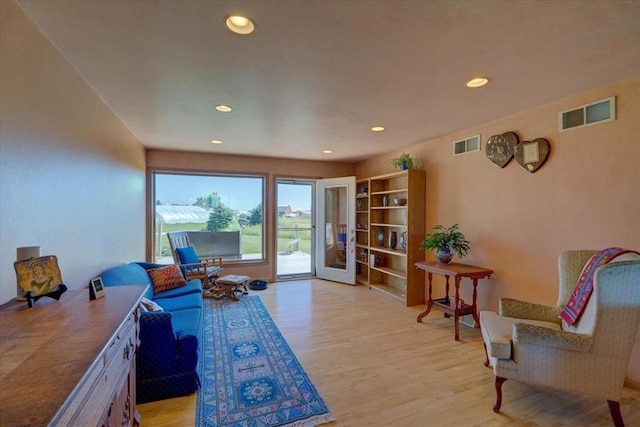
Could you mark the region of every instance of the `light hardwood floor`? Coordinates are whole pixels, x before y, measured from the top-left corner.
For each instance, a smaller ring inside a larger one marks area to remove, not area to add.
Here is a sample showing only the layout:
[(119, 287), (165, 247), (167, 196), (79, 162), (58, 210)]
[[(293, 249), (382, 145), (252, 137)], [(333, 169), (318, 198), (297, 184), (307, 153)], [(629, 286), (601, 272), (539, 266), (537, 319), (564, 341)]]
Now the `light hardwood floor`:
[[(271, 283), (268, 290), (250, 293), (261, 296), (271, 315), (326, 402), (337, 421), (327, 425), (333, 427), (362, 426), (612, 426), (605, 400), (510, 381), (504, 383), (502, 413), (494, 414), (491, 409), (495, 397), (492, 370), (483, 366), (484, 354), (480, 330), (460, 325), (461, 342), (454, 342), (452, 320), (446, 319), (437, 311), (430, 313), (419, 325), (415, 319), (425, 306), (407, 308), (381, 293), (363, 286), (351, 286), (318, 280)], [(195, 424), (196, 395), (139, 405), (143, 426), (190, 426)], [(620, 408), (627, 426), (640, 426), (640, 392), (625, 388)]]

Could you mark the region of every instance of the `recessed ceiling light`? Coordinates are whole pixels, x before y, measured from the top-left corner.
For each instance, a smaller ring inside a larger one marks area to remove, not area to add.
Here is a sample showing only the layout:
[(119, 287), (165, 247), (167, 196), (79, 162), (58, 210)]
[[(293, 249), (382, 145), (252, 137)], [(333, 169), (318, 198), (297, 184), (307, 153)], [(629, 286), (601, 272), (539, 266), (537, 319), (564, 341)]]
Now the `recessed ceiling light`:
[(474, 88), (481, 87), (485, 85), (489, 82), (488, 78), (481, 77), (477, 77), (470, 80), (466, 83), (466, 86), (470, 88)]
[(323, 150), (323, 153), (326, 154), (332, 154), (333, 152), (333, 150)]
[(222, 112), (231, 112), (232, 110), (232, 108), (230, 106), (222, 104), (216, 105), (216, 110)]
[(220, 140), (211, 140), (211, 143), (216, 144), (222, 144), (222, 141)]
[(245, 35), (250, 34), (255, 30), (255, 24), (252, 19), (241, 14), (235, 13), (236, 14), (227, 15), (225, 18), (225, 24), (228, 29), (233, 32), (237, 34)]
[(385, 130), (385, 127), (383, 126), (375, 126), (371, 128), (371, 131), (376, 132), (381, 132)]

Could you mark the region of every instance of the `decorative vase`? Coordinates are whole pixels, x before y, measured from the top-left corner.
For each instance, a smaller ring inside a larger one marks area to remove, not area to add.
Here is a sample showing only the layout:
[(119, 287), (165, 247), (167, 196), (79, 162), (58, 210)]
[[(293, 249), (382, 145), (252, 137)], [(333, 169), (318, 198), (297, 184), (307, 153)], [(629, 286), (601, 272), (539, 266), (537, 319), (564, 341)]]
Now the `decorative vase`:
[(443, 249), (439, 249), (435, 254), (436, 259), (437, 263), (442, 264), (449, 264), (451, 261), (453, 257), (453, 253), (447, 248)]
[(407, 233), (406, 231), (402, 233), (401, 233), (399, 241), (401, 248), (401, 250), (406, 251), (407, 241)]
[(395, 249), (397, 245), (397, 233), (394, 231), (393, 231), (389, 233), (389, 246), (391, 249)]

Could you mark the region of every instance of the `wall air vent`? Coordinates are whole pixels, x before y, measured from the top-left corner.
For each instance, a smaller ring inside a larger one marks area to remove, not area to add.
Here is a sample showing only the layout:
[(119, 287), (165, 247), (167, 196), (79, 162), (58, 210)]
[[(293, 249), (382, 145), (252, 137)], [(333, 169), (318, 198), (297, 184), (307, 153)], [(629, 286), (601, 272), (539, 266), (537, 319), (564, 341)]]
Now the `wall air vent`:
[(615, 96), (592, 103), (587, 104), (571, 110), (560, 112), (559, 117), (559, 130), (564, 131), (615, 120)]
[(480, 135), (475, 136), (471, 137), (461, 140), (453, 142), (453, 152), (454, 156), (465, 154), (471, 152), (480, 151)]

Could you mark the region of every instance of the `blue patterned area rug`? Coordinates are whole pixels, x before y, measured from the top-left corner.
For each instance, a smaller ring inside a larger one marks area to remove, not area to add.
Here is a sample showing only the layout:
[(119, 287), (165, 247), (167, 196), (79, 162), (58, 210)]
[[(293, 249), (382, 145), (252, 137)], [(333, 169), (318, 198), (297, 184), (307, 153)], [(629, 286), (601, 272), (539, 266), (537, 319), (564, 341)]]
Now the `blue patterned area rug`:
[(200, 365), (201, 390), (198, 394), (197, 411), (197, 425), (210, 427), (313, 426), (334, 421), (325, 403), (275, 324), (258, 296), (242, 296), (238, 302), (205, 299), (204, 328), (202, 354)]

